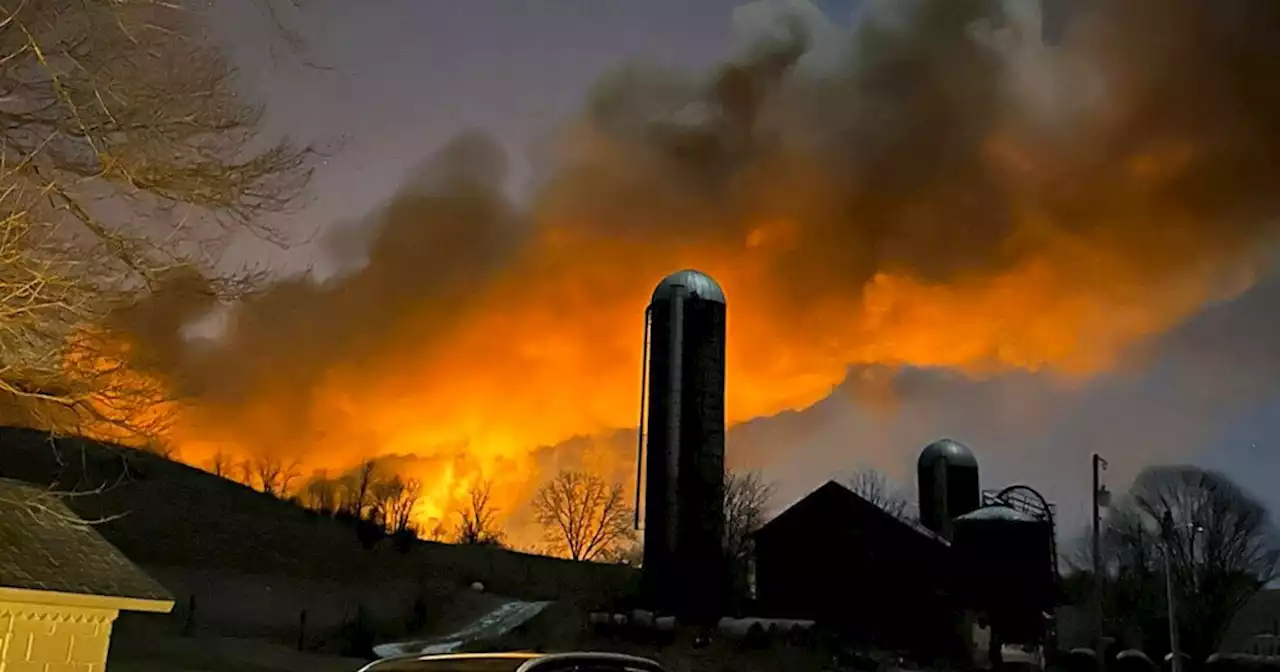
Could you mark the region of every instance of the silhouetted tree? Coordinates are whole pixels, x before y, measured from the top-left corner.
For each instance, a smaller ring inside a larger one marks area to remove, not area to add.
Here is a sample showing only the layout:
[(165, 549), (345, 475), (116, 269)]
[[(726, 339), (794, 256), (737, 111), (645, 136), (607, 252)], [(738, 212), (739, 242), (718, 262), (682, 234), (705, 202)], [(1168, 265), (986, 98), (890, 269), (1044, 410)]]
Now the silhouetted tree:
[(482, 479), (473, 484), (469, 489), (467, 502), (455, 512), (459, 519), (454, 537), (457, 543), (479, 545), (503, 545), (505, 534), (498, 528), (496, 517), (498, 510), (491, 503), (492, 481)]
[(1104, 609), (1116, 629), (1141, 631), (1152, 653), (1163, 655), (1168, 649), (1168, 627), (1165, 588), (1166, 552), (1173, 582), (1181, 649), (1198, 661), (1216, 651), (1232, 619), (1251, 598), (1275, 576), (1279, 547), (1265, 507), (1221, 473), (1190, 466), (1161, 466), (1149, 468), (1138, 476), (1128, 493), (1111, 508), (1104, 530), (1102, 550), (1108, 572), (1104, 585)]
[(370, 499), (371, 489), (376, 479), (377, 463), (373, 460), (367, 460), (341, 478), (339, 490), (339, 509), (349, 517), (357, 519), (364, 518), (370, 506)]
[(289, 492), (290, 484), (299, 477), (299, 469), (300, 463), (297, 458), (287, 458), (275, 455), (262, 455), (254, 458), (250, 461), (250, 467), (257, 486), (264, 493), (278, 497), (283, 497)]
[(535, 515), (553, 552), (562, 553), (575, 560), (593, 560), (613, 552), (634, 538), (632, 511), (626, 504), (622, 486), (615, 484), (610, 485), (596, 475), (579, 471), (566, 470), (560, 472), (537, 491), (533, 503)]
[(311, 478), (302, 489), (302, 499), (303, 505), (324, 515), (333, 515), (336, 510), (338, 492), (337, 483), (329, 477), (327, 471), (320, 470), (315, 472)]
[(234, 462), (231, 456), (220, 448), (210, 459), (208, 463), (210, 473), (223, 478), (230, 478), (234, 468)]
[(129, 309), (143, 295), (196, 306), (235, 298), (253, 285), (254, 278), (219, 271), (219, 253), (228, 240), (248, 231), (278, 241), (270, 215), (285, 211), (310, 178), (310, 149), (257, 136), (261, 108), (247, 103), (227, 63), (184, 4), (137, 0), (42, 0), (6, 3), (0, 15), (0, 62), (4, 63), (0, 118), (0, 333), (0, 409), (8, 422), (98, 436), (145, 447), (167, 428), (172, 414), (168, 389), (134, 367), (147, 364), (156, 351), (135, 345), (116, 325), (128, 323)]
[(725, 552), (734, 593), (742, 597), (747, 592), (750, 564), (753, 552), (752, 534), (764, 524), (774, 489), (774, 485), (766, 481), (758, 471), (726, 472), (724, 493), (725, 537)]
[(232, 467), (230, 479), (252, 488), (257, 487), (256, 483), (254, 467), (250, 459), (238, 460)]
[(393, 533), (408, 530), (412, 522), (412, 514), (421, 494), (421, 482), (411, 478), (406, 479), (395, 473), (389, 478), (377, 480), (370, 487), (373, 513), (371, 517), (380, 521), (389, 532)]
[(854, 492), (869, 502), (879, 507), (892, 515), (901, 519), (909, 518), (910, 500), (903, 492), (892, 487), (888, 479), (880, 471), (867, 467), (856, 469), (846, 480), (846, 485)]

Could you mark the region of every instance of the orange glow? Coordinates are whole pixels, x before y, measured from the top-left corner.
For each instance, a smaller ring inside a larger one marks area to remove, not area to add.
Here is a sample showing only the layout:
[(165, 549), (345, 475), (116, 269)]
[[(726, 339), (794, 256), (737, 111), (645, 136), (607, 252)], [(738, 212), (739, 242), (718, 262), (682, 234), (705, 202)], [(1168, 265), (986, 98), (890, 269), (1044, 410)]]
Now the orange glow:
[[(873, 275), (859, 296), (823, 295), (793, 297), (779, 291), (763, 271), (773, 241), (787, 241), (788, 224), (759, 227), (739, 248), (638, 249), (556, 232), (557, 245), (541, 248), (482, 291), (449, 333), (415, 349), (411, 332), (388, 338), (389, 346), (352, 361), (333, 362), (321, 382), (307, 392), (309, 427), (288, 425), (275, 413), (272, 389), (258, 389), (230, 414), (217, 407), (190, 407), (171, 435), (183, 459), (201, 465), (218, 449), (252, 455), (284, 446), (303, 457), (306, 469), (342, 470), (376, 454), (417, 456), (405, 468), (425, 485), (418, 516), (425, 521), (447, 519), (479, 478), (494, 479), (494, 499), (511, 526), (520, 526), (518, 513), (542, 479), (561, 466), (588, 468), (629, 484), (635, 446), (598, 438), (566, 452), (538, 450), (577, 437), (601, 437), (613, 429), (634, 427), (638, 417), (642, 317), (651, 287), (667, 272), (685, 267), (701, 268), (722, 282), (729, 299), (727, 418), (731, 424), (813, 404), (842, 382), (848, 365), (868, 363), (947, 367), (979, 375), (1015, 368), (1084, 376), (1112, 367), (1127, 345), (1170, 327), (1216, 295), (1210, 274), (1191, 268), (1157, 287), (1139, 283), (1119, 259), (1110, 259), (1087, 246), (1057, 245), (1057, 254), (1029, 259), (1000, 274), (936, 284), (888, 271)], [(508, 529), (517, 542), (537, 539), (533, 529)], [(426, 320), (409, 328), (432, 329)], [(570, 255), (589, 246), (592, 254)]]
[[(533, 238), (499, 270), (470, 278), (465, 300), (408, 309), (389, 324), (368, 324), (369, 337), (333, 361), (308, 362), (305, 376), (267, 358), (253, 360), (254, 381), (217, 398), (184, 403), (166, 436), (181, 459), (201, 467), (219, 452), (237, 457), (279, 455), (300, 460), (302, 474), (343, 472), (370, 458), (395, 456), (397, 468), (424, 483), (418, 517), (428, 529), (449, 518), (480, 479), (493, 480), (492, 497), (512, 539), (523, 546), (537, 540), (524, 508), (538, 485), (561, 467), (587, 469), (629, 486), (634, 476), (634, 433), (639, 413), (643, 313), (653, 286), (668, 273), (691, 266), (719, 280), (728, 297), (727, 418), (730, 424), (809, 406), (831, 393), (855, 365), (946, 367), (980, 377), (1018, 368), (1081, 378), (1114, 368), (1131, 347), (1187, 318), (1207, 302), (1233, 295), (1249, 285), (1242, 250), (1210, 248), (1172, 235), (1153, 253), (1141, 236), (1153, 230), (1148, 221), (1130, 227), (1125, 217), (1142, 216), (1177, 224), (1174, 214), (1106, 202), (1089, 215), (1114, 218), (1114, 226), (1064, 227), (1037, 210), (1034, 202), (1006, 204), (1015, 221), (994, 261), (947, 274), (945, 282), (890, 265), (841, 275), (828, 257), (810, 266), (807, 255), (829, 255), (822, 194), (836, 191), (807, 165), (789, 165), (784, 157), (760, 172), (790, 176), (762, 201), (759, 221), (739, 222), (692, 236), (608, 234), (559, 210), (554, 198), (535, 211)], [(1008, 174), (1011, 194), (1030, 193), (1048, 168), (1008, 137), (999, 137), (983, 146), (995, 166)], [(1119, 167), (1117, 178), (1141, 186), (1177, 175), (1193, 159), (1186, 147), (1171, 147), (1133, 157)]]

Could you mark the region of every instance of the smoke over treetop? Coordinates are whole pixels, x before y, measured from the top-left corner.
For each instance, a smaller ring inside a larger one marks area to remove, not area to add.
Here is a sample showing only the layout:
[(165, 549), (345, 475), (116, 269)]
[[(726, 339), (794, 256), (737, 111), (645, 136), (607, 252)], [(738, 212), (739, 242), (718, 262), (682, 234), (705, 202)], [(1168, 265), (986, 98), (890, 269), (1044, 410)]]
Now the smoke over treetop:
[[(1271, 78), (1280, 42), (1266, 39), (1280, 10), (1265, 0), (1218, 9), (1190, 0), (1110, 3), (1076, 19), (1061, 47), (1042, 47), (1022, 15), (1005, 16), (998, 2), (941, 0), (878, 6), (857, 24), (839, 67), (796, 68), (806, 49), (803, 30), (785, 31), (707, 78), (629, 67), (599, 83), (542, 188), (528, 205), (502, 198), (500, 153), (471, 136), (448, 147), (363, 227), (368, 236), (334, 238), (331, 252), (365, 265), (329, 280), (292, 279), (235, 308), (216, 348), (182, 348), (176, 329), (155, 329), (156, 313), (138, 333), (172, 356), (160, 371), (193, 397), (174, 438), (193, 460), (218, 446), (302, 453), (315, 466), (337, 465), (382, 452), (464, 456), (447, 471), (421, 474), (430, 492), (459, 494), (480, 470), (508, 481), (512, 497), (528, 492), (537, 474), (535, 448), (636, 423), (642, 310), (655, 281), (686, 265), (706, 270), (724, 285), (730, 302), (728, 411), (733, 422), (809, 405), (828, 394), (852, 365), (933, 365), (980, 375), (1013, 368), (1087, 375), (1111, 368), (1128, 348), (1179, 323), (1206, 303), (1247, 287), (1259, 251), (1271, 244), (1279, 210), (1280, 97)], [(427, 504), (433, 516), (449, 505), (443, 494)]]

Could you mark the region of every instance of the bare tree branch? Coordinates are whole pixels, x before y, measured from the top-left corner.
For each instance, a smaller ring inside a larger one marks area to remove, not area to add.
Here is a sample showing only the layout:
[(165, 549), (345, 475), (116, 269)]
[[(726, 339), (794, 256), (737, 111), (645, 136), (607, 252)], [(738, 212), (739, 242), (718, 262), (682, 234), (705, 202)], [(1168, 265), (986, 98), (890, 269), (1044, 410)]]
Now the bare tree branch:
[(371, 490), (373, 505), (373, 518), (382, 524), (388, 533), (406, 532), (413, 529), (412, 516), (421, 494), (422, 484), (416, 479), (407, 479), (396, 474), (387, 479), (376, 481)]
[(72, 497), (100, 494), (109, 488), (105, 485), (97, 488), (70, 493), (57, 491), (52, 489), (41, 491), (35, 496), (17, 501), (7, 495), (0, 496), (0, 506), (19, 508), (38, 519), (52, 521), (77, 527), (88, 527), (114, 521), (125, 517), (128, 513), (121, 513), (89, 519), (78, 516), (61, 504)]
[(634, 538), (630, 508), (626, 506), (622, 487), (616, 484), (610, 485), (596, 475), (584, 472), (566, 470), (560, 472), (537, 491), (533, 503), (535, 515), (553, 552), (561, 553), (575, 560), (592, 560), (608, 557)]
[(220, 449), (208, 460), (207, 466), (207, 470), (214, 475), (224, 478), (231, 478), (231, 474), (233, 469), (233, 458), (226, 452)]
[(299, 471), (300, 461), (296, 458), (287, 458), (274, 455), (262, 455), (251, 458), (250, 463), (255, 484), (259, 490), (266, 494), (282, 498), (290, 492), (290, 486), (300, 475)]
[(138, 347), (129, 335), (128, 311), (142, 299), (154, 299), (177, 288), (200, 294), (208, 305), (237, 298), (256, 285), (257, 274), (217, 274), (212, 271), (229, 239), (243, 231), (277, 243), (288, 242), (272, 224), (271, 216), (292, 211), (310, 178), (316, 150), (284, 139), (263, 138), (257, 131), (262, 112), (236, 91), (228, 61), (193, 30), (193, 18), (181, 5), (153, 0), (24, 0), (0, 6), (0, 421), (158, 448), (157, 440), (171, 422), (175, 390), (147, 372), (156, 353)]
[(724, 501), (725, 529), (725, 551), (734, 592), (740, 595), (747, 594), (751, 563), (754, 551), (753, 536), (765, 523), (775, 488), (773, 484), (764, 480), (763, 476), (757, 471), (727, 472), (725, 480)]
[(856, 470), (847, 478), (846, 485), (854, 492), (867, 501), (879, 507), (899, 519), (906, 519), (909, 514), (909, 499), (900, 491), (892, 487), (888, 479), (880, 472), (871, 468), (864, 467)]
[(764, 480), (760, 472), (753, 471), (727, 473), (725, 481), (725, 544), (726, 552), (731, 560), (746, 560), (751, 552), (751, 535), (765, 524), (769, 505), (774, 493), (774, 485)]
[(480, 480), (472, 485), (468, 491), (468, 503), (455, 512), (459, 519), (454, 537), (457, 543), (480, 545), (503, 545), (505, 534), (497, 527), (496, 515), (498, 511), (491, 503), (492, 481)]

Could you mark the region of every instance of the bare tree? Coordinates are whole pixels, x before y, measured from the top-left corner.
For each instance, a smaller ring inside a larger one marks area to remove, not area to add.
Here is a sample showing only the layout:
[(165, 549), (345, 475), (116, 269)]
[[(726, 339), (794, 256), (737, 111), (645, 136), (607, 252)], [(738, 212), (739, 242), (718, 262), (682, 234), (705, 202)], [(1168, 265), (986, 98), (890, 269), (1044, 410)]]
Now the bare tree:
[(856, 469), (847, 479), (845, 484), (854, 492), (867, 501), (879, 507), (897, 518), (906, 519), (909, 515), (909, 498), (899, 490), (894, 488), (884, 474), (874, 469), (867, 467)]
[(413, 478), (406, 479), (397, 474), (388, 479), (376, 481), (371, 488), (374, 516), (391, 533), (409, 531), (412, 527), (412, 514), (421, 495), (421, 482)]
[(273, 455), (261, 455), (250, 460), (253, 476), (256, 480), (257, 486), (263, 493), (278, 497), (282, 497), (288, 494), (292, 482), (298, 478), (300, 462), (295, 458), (285, 458)]
[(331, 515), (336, 511), (338, 494), (338, 484), (330, 478), (327, 472), (321, 470), (314, 473), (311, 478), (302, 488), (302, 501), (304, 506), (325, 515)]
[(748, 592), (748, 579), (753, 552), (752, 535), (764, 525), (774, 490), (773, 484), (766, 481), (758, 471), (728, 472), (725, 478), (724, 500), (725, 530), (725, 550), (731, 581), (735, 594), (744, 595)]
[(566, 470), (560, 472), (537, 491), (533, 503), (535, 515), (553, 552), (560, 552), (575, 560), (593, 560), (611, 553), (634, 538), (631, 509), (626, 505), (622, 486), (617, 484), (610, 485), (596, 475), (578, 471)]
[(138, 298), (182, 294), (188, 315), (241, 294), (253, 285), (254, 276), (215, 273), (221, 248), (232, 235), (246, 230), (280, 243), (264, 215), (286, 211), (310, 178), (312, 149), (287, 142), (266, 143), (254, 133), (262, 112), (237, 93), (225, 58), (195, 33), (184, 5), (143, 0), (23, 0), (0, 9), (0, 411), (5, 420), (61, 431), (78, 431), (146, 446), (171, 422), (173, 389), (145, 372), (164, 349), (135, 347)]
[(750, 539), (752, 534), (766, 523), (767, 511), (774, 492), (773, 484), (765, 481), (759, 471), (747, 471), (743, 472), (727, 472), (725, 480), (725, 544), (726, 552), (730, 559), (747, 559), (751, 551)]
[(468, 501), (455, 512), (459, 519), (454, 536), (456, 542), (461, 544), (484, 545), (503, 545), (505, 534), (498, 528), (496, 516), (498, 511), (491, 502), (492, 480), (479, 480), (468, 489)]
[(251, 460), (245, 459), (235, 463), (231, 472), (231, 479), (248, 487), (257, 487), (254, 466)]
[(233, 458), (223, 450), (219, 449), (208, 461), (208, 468), (209, 472), (219, 477), (226, 478), (230, 478), (234, 467)]
[(1231, 620), (1258, 591), (1275, 577), (1279, 548), (1266, 508), (1221, 473), (1190, 466), (1151, 467), (1140, 474), (1125, 497), (1112, 508), (1103, 539), (1103, 552), (1110, 570), (1104, 593), (1109, 613), (1140, 629), (1149, 640), (1167, 646), (1168, 626), (1165, 607), (1165, 568), (1167, 559), (1174, 590), (1181, 649), (1198, 661), (1216, 651)]
[(367, 460), (354, 469), (343, 475), (339, 480), (338, 488), (339, 500), (337, 506), (339, 511), (354, 518), (361, 518), (365, 517), (371, 504), (370, 500), (372, 488), (376, 479), (377, 463), (373, 460)]
[(410, 478), (402, 480), (402, 486), (399, 490), (399, 496), (393, 500), (389, 509), (392, 517), (393, 527), (393, 532), (407, 531), (415, 528), (413, 521), (413, 515), (422, 494), (422, 483), (419, 479)]

